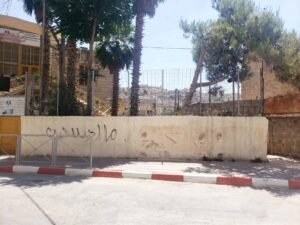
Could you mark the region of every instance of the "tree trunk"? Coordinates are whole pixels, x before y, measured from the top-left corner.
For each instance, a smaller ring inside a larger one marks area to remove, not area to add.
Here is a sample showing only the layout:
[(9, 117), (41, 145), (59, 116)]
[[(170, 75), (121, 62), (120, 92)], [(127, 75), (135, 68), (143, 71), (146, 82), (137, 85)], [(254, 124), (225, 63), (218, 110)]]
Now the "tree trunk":
[(67, 48), (68, 59), (67, 70), (67, 84), (68, 88), (74, 97), (75, 95), (75, 86), (76, 68), (76, 40), (71, 38), (68, 39)]
[(200, 54), (199, 60), (197, 64), (196, 69), (195, 71), (193, 80), (188, 93), (186, 95), (184, 101), (184, 105), (183, 105), (181, 113), (185, 115), (187, 114), (188, 108), (191, 103), (191, 101), (196, 90), (197, 86), (198, 79), (200, 74), (203, 67), (204, 59), (206, 51), (204, 48), (202, 48)]
[(41, 98), (40, 104), (40, 108), (41, 114), (45, 114), (45, 108), (48, 95), (49, 85), (49, 79), (50, 59), (50, 47), (49, 28), (48, 8), (48, 5), (46, 1), (45, 6), (45, 18), (43, 19), (44, 23), (43, 42), (43, 59), (41, 77), (41, 94), (40, 100)]
[(111, 109), (112, 107), (111, 116), (118, 116), (119, 100), (119, 72), (118, 70), (114, 70), (113, 75), (113, 93), (112, 102)]
[(130, 116), (137, 116), (138, 114), (139, 98), (139, 88), (140, 68), (141, 64), (142, 44), (143, 35), (144, 23), (145, 23), (144, 18), (145, 15), (143, 10), (142, 9), (143, 5), (143, 1), (138, 1), (138, 13), (136, 17), (135, 39), (134, 41), (133, 60), (133, 69), (132, 80), (131, 95)]
[(95, 39), (97, 23), (96, 17), (93, 21), (92, 31), (89, 46), (89, 54), (88, 67), (88, 71), (87, 90), (87, 115), (90, 116), (92, 115), (93, 107), (93, 99), (92, 86), (93, 82), (94, 82), (92, 78), (92, 74), (94, 59), (93, 48)]

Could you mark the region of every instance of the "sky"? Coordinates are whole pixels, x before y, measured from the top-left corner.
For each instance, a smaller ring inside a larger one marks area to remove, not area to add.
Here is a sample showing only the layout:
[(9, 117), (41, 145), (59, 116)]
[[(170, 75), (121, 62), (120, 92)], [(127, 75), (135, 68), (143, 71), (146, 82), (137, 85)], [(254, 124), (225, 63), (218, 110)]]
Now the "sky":
[[(165, 69), (179, 69), (194, 68), (195, 64), (192, 59), (191, 50), (187, 49), (183, 50), (163, 49), (152, 49), (146, 47), (151, 47), (192, 48), (190, 40), (183, 37), (183, 33), (179, 26), (180, 19), (183, 19), (200, 21), (217, 18), (217, 13), (211, 6), (211, 0), (166, 0), (165, 3), (159, 5), (156, 11), (156, 15), (151, 19), (147, 18), (145, 26), (145, 34), (143, 42), (144, 47), (142, 55), (142, 70)], [(300, 0), (254, 0), (256, 4), (263, 8), (266, 7), (270, 7), (274, 10), (279, 10), (279, 14), (285, 23), (285, 27), (289, 30), (295, 29), (300, 34)], [(30, 21), (35, 22), (34, 17), (28, 16), (23, 10), (22, 0), (12, 0), (12, 2), (7, 10), (5, 9), (1, 9), (1, 13), (16, 17)], [(0, 0), (0, 3), (6, 1), (4, 0)]]

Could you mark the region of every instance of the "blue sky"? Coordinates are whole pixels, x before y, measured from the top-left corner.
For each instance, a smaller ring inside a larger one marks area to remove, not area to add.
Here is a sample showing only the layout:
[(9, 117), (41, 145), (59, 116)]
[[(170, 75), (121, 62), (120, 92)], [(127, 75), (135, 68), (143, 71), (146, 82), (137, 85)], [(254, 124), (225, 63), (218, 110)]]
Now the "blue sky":
[[(205, 20), (217, 18), (217, 12), (211, 8), (211, 0), (166, 0), (165, 4), (161, 4), (157, 10), (154, 18), (150, 19), (146, 19), (145, 34), (143, 45), (147, 47), (159, 46), (164, 47), (178, 47), (191, 48), (192, 46), (189, 40), (184, 38), (181, 30), (179, 27), (179, 22), (181, 18), (186, 19), (190, 21), (195, 20)], [(159, 69), (195, 68), (195, 64), (192, 60), (191, 50), (164, 50), (144, 48), (142, 56), (142, 67), (144, 70)], [(270, 7), (274, 10), (280, 9), (280, 17), (284, 20), (285, 26), (288, 30), (295, 29), (300, 34), (300, 0), (253, 0), (261, 7)], [(22, 0), (12, 0), (12, 4), (10, 6), (8, 11), (2, 10), (3, 13), (29, 21), (35, 22), (34, 18), (29, 16), (23, 12), (22, 4)]]

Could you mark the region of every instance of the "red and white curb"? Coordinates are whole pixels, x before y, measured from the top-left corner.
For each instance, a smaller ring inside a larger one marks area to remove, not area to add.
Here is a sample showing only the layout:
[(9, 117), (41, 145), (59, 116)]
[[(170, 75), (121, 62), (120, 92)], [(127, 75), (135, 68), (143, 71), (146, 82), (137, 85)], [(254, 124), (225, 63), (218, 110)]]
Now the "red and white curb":
[(155, 180), (173, 181), (180, 182), (202, 183), (211, 184), (225, 185), (240, 186), (247, 186), (259, 188), (269, 188), (274, 187), (279, 188), (300, 189), (300, 179), (282, 179), (260, 178), (255, 178), (243, 176), (223, 176), (211, 174), (177, 174), (154, 172), (146, 172), (124, 171), (105, 170), (95, 169), (85, 169), (63, 168), (44, 167), (26, 166), (14, 165), (16, 166), (0, 166), (0, 173), (34, 174), (62, 175), (71, 176), (101, 177), (120, 178), (150, 179)]

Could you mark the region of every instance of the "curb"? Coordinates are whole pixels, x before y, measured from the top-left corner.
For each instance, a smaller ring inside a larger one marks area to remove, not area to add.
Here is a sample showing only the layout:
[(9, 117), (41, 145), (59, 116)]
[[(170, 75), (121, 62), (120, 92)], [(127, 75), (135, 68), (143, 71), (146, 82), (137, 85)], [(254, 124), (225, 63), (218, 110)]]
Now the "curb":
[(240, 186), (245, 186), (259, 188), (277, 188), (300, 189), (300, 179), (281, 179), (263, 178), (259, 178), (243, 176), (223, 176), (211, 174), (179, 174), (152, 172), (119, 171), (110, 170), (90, 169), (59, 168), (48, 167), (44, 167), (24, 166), (16, 165), (14, 166), (0, 166), (0, 173), (32, 174), (64, 175), (69, 176), (101, 177), (118, 178), (126, 178), (143, 179), (160, 180), (167, 181), (184, 182), (197, 183), (212, 184), (223, 185)]

